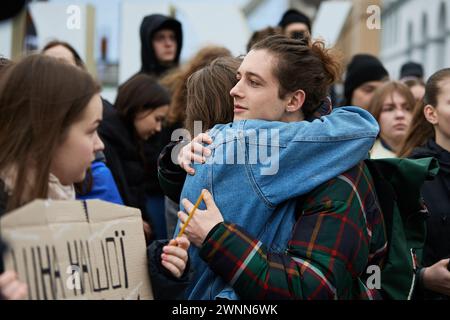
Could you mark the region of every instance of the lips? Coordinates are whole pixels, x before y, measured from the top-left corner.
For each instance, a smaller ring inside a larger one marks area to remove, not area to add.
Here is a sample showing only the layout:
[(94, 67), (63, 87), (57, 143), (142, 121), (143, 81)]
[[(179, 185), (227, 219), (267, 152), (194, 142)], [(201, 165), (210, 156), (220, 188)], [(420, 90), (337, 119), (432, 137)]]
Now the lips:
[(394, 129), (399, 130), (405, 130), (407, 129), (407, 125), (405, 124), (397, 124), (393, 126)]
[(243, 107), (239, 105), (234, 105), (234, 112), (237, 113), (243, 112), (248, 110), (248, 108)]

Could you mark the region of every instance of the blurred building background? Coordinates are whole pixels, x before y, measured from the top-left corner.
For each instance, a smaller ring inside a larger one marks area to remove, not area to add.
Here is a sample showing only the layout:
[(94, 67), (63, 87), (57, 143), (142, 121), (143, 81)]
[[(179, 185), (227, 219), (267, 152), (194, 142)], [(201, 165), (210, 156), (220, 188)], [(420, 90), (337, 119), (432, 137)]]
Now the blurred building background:
[[(29, 2), (28, 9), (9, 21), (0, 22), (0, 54), (10, 58), (39, 49), (50, 40), (56, 38), (70, 42), (80, 53), (90, 70), (103, 84), (107, 95), (113, 100), (117, 86), (140, 68), (140, 51), (139, 26), (144, 15), (162, 13), (176, 17), (183, 23), (184, 41), (181, 59), (184, 63), (206, 44), (224, 45), (236, 55), (244, 54), (247, 41), (253, 31), (277, 24), (285, 11), (290, 8), (298, 8), (313, 20), (313, 36), (323, 38), (329, 46), (336, 46), (343, 52), (345, 64), (357, 53), (370, 53), (381, 58), (393, 78), (398, 77), (400, 67), (404, 62), (411, 60), (422, 63), (427, 76), (440, 68), (450, 65), (450, 0), (236, 0), (55, 0), (41, 1), (35, 0)], [(69, 28), (67, 19), (78, 13), (81, 18), (79, 28)], [(373, 27), (373, 19), (377, 18), (375, 7), (378, 11), (379, 27)]]
[(383, 25), (380, 56), (392, 76), (398, 77), (401, 65), (408, 60), (412, 60), (423, 64), (426, 78), (439, 69), (450, 66), (450, 0), (433, 0), (429, 1), (417, 0), (392, 0), (386, 1), (382, 13), (382, 17)]

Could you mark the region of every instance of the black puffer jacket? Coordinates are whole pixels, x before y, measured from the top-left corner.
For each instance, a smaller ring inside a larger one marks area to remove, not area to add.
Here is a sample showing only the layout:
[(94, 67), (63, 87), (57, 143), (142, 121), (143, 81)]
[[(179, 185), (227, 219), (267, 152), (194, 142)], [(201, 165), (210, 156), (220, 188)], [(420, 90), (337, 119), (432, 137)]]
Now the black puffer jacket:
[[(141, 49), (141, 54), (142, 66), (140, 72), (149, 74), (158, 77), (158, 78), (169, 69), (178, 65), (182, 46), (182, 28), (180, 22), (172, 18), (159, 14), (153, 14), (148, 16), (144, 17), (140, 27)], [(177, 43), (177, 51), (174, 63), (169, 66), (163, 66), (156, 59), (152, 44), (152, 39), (155, 32), (162, 29), (169, 29), (174, 31)]]
[[(111, 112), (105, 116), (98, 130), (101, 138), (105, 145), (104, 153), (109, 167), (113, 175), (125, 205), (138, 208), (144, 213), (146, 212), (146, 205), (145, 207), (146, 196), (154, 194), (154, 190), (159, 188), (159, 184), (157, 178), (157, 157), (160, 149), (155, 144), (155, 150), (154, 155), (144, 154), (144, 148), (139, 146), (140, 140), (135, 136), (134, 129), (128, 126), (119, 117), (116, 112)], [(159, 144), (156, 138), (153, 142)], [(147, 144), (151, 144), (153, 141), (148, 141)], [(143, 217), (149, 216), (144, 214)]]
[[(431, 138), (424, 146), (414, 149), (410, 158), (416, 158), (433, 157), (438, 160), (440, 167), (439, 173), (434, 180), (427, 181), (422, 188), (422, 195), (431, 215), (427, 221), (427, 237), (424, 249), (423, 262), (424, 266), (430, 266), (443, 259), (450, 257), (450, 153), (441, 147)], [(425, 298), (432, 298), (449, 299), (449, 297), (440, 296), (435, 294), (425, 293)]]

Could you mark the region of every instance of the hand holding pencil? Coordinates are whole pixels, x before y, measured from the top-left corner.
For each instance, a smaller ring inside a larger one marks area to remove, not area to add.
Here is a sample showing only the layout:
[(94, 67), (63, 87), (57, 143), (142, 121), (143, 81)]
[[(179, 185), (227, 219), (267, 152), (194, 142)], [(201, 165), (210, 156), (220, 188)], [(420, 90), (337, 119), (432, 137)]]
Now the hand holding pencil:
[[(221, 212), (217, 207), (211, 194), (207, 189), (203, 189), (201, 194), (195, 205), (186, 199), (182, 199), (182, 203), (186, 211), (190, 213), (189, 215), (181, 211), (178, 212), (178, 216), (181, 222), (180, 227), (180, 234), (184, 234), (195, 246), (200, 247), (211, 229), (219, 223), (224, 221)], [(205, 211), (198, 209), (198, 205), (200, 204), (202, 197), (206, 207)]]

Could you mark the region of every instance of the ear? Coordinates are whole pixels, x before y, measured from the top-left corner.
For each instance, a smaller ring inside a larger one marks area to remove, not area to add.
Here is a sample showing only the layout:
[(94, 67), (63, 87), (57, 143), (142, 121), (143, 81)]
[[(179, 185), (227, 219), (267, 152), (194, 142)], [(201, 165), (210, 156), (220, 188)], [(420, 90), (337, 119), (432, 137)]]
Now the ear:
[(438, 118), (436, 110), (437, 109), (430, 105), (426, 105), (424, 108), (423, 113), (424, 111), (424, 115), (427, 121), (434, 125), (437, 125), (438, 123)]
[(300, 110), (304, 103), (306, 98), (306, 93), (302, 90), (298, 90), (291, 94), (288, 103), (286, 107), (286, 111), (291, 113)]

